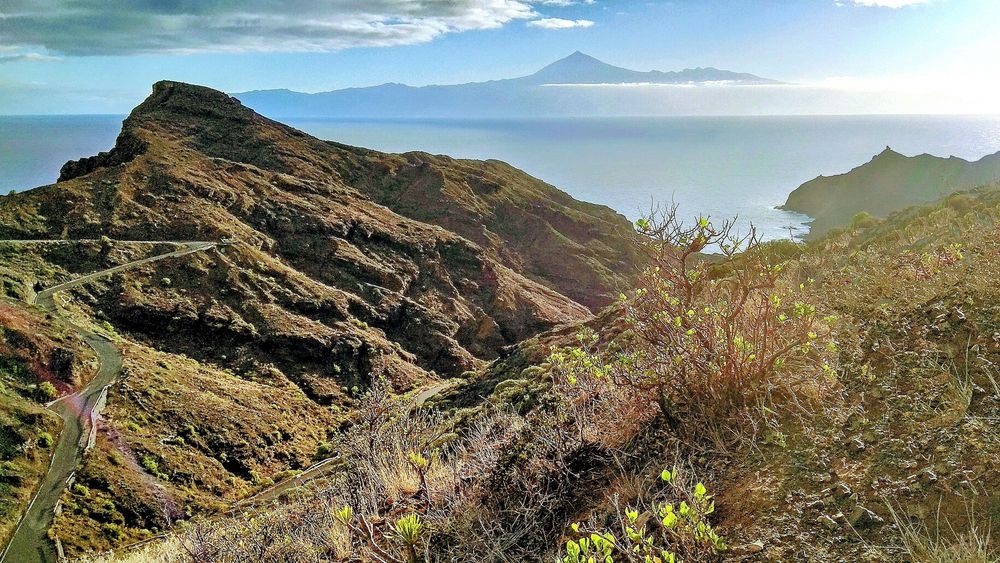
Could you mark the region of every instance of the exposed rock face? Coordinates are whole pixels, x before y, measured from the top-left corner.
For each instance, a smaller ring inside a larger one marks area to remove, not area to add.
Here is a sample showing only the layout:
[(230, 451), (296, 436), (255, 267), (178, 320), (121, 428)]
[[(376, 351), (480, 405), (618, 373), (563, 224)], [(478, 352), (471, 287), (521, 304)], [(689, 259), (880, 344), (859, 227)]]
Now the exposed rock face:
[(146, 149), (146, 144), (131, 131), (127, 129), (121, 133), (116, 141), (116, 146), (110, 151), (102, 152), (97, 155), (69, 161), (61, 167), (58, 182), (70, 180), (90, 173), (98, 169), (127, 163), (140, 154)]
[(789, 195), (783, 208), (812, 216), (815, 220), (811, 225), (810, 237), (816, 237), (832, 229), (848, 224), (857, 213), (866, 212), (877, 217), (884, 217), (891, 213), (913, 205), (931, 202), (951, 193), (988, 184), (1000, 179), (1000, 152), (972, 162), (955, 157), (943, 158), (925, 154), (907, 158), (888, 147), (869, 162), (844, 174), (828, 177), (821, 176), (803, 184)]

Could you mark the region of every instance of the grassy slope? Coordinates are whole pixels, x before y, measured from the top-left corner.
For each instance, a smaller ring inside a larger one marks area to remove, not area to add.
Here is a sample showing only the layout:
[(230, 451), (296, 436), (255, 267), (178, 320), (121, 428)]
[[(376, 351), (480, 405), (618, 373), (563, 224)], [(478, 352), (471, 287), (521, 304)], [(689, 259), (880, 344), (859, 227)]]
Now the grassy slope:
[[(832, 235), (808, 246), (799, 261), (801, 276), (814, 278), (813, 293), (824, 309), (841, 317), (836, 342), (840, 350), (839, 396), (770, 433), (758, 453), (741, 460), (741, 469), (730, 476), (720, 502), (729, 507), (729, 525), (738, 538), (748, 541), (763, 536), (779, 556), (816, 560), (901, 558), (901, 551), (879, 547), (900, 544), (892, 510), (932, 530), (968, 530), (971, 522), (996, 529), (1000, 524), (1000, 437), (995, 430), (1000, 408), (997, 366), (1000, 362), (1000, 254), (1000, 192), (985, 189), (977, 193), (955, 195), (933, 205), (905, 210), (878, 224)], [(858, 528), (859, 536), (841, 522), (829, 530), (823, 517), (858, 514), (858, 506), (870, 509), (888, 523)], [(842, 484), (848, 488), (842, 493), (830, 492)]]
[(0, 301), (0, 415), (0, 538), (6, 541), (48, 467), (51, 444), (59, 434), (61, 420), (41, 405), (50, 398), (40, 391), (39, 382), (48, 382), (61, 392), (68, 392), (76, 382), (86, 378), (93, 369), (92, 353), (60, 327), (30, 310), (25, 310), (7, 301)]

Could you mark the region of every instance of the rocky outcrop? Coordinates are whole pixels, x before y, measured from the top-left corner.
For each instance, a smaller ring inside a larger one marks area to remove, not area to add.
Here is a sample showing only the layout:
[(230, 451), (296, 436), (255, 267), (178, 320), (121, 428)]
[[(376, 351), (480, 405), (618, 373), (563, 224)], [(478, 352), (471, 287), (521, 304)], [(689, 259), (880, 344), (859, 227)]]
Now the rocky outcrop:
[(119, 135), (114, 148), (110, 151), (100, 153), (94, 156), (68, 161), (61, 167), (58, 179), (59, 182), (70, 180), (93, 172), (99, 169), (125, 164), (146, 150), (146, 143), (127, 129)]

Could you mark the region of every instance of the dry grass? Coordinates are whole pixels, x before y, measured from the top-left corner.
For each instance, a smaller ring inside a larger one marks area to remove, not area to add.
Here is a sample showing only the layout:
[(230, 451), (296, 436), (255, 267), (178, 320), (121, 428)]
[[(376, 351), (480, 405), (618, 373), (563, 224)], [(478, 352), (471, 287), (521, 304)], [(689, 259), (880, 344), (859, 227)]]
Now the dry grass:
[(895, 509), (890, 506), (890, 511), (900, 532), (903, 550), (910, 561), (914, 563), (995, 563), (1000, 560), (1000, 552), (991, 541), (991, 530), (988, 524), (982, 524), (976, 520), (975, 511), (970, 505), (967, 509), (967, 524), (957, 531), (950, 522), (942, 523), (939, 516), (932, 529), (923, 524), (915, 523)]

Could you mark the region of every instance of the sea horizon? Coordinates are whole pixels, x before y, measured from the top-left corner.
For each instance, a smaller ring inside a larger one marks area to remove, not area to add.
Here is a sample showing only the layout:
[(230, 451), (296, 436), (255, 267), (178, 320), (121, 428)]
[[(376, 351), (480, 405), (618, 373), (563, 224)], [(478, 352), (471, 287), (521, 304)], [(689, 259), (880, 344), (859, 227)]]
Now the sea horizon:
[[(766, 239), (799, 238), (808, 232), (809, 217), (777, 208), (792, 190), (814, 177), (842, 174), (864, 163), (887, 146), (907, 156), (927, 154), (973, 161), (1000, 150), (1000, 116), (988, 115), (867, 115), (671, 116), (637, 117), (506, 117), (306, 118), (270, 117), (322, 139), (393, 153), (423, 152), (460, 158), (504, 161), (563, 190), (578, 199), (607, 206), (634, 220), (655, 204), (677, 202), (684, 217), (736, 218), (744, 231), (752, 223)], [(0, 189), (21, 191), (54, 182), (63, 163), (111, 149), (125, 114), (46, 114), (0, 116), (0, 128), (11, 132), (0, 141)]]

